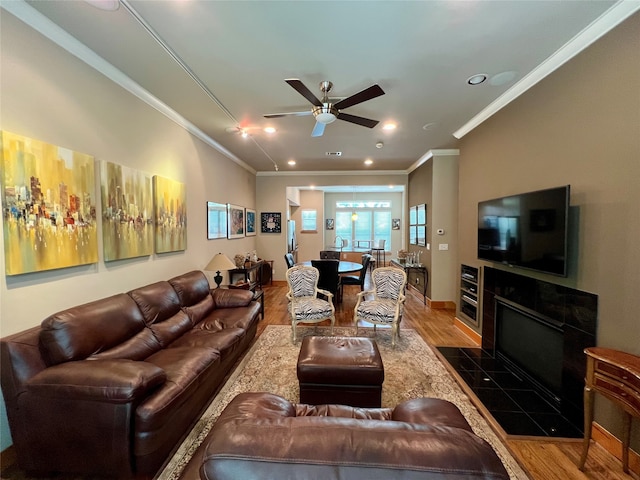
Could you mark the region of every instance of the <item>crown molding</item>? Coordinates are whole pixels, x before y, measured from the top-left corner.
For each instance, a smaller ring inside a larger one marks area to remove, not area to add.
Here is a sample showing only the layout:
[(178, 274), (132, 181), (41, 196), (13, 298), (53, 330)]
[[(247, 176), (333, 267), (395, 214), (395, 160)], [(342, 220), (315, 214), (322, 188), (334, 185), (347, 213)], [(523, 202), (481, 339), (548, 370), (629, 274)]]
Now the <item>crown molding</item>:
[(452, 134), (455, 138), (460, 139), (501, 109), (510, 103), (567, 62), (640, 9), (640, 2), (636, 0), (620, 0), (553, 54), (518, 82), (460, 128)]
[(408, 168), (406, 172), (407, 174), (412, 172), (418, 168), (423, 164), (432, 158), (436, 156), (459, 156), (459, 149), (437, 149), (433, 150), (429, 150), (412, 165)]
[(293, 177), (302, 176), (350, 176), (348, 175), (360, 176), (364, 175), (371, 176), (407, 175), (409, 172), (405, 170), (392, 170), (370, 171), (359, 170), (355, 171), (285, 171), (287, 172), (279, 171), (261, 171), (256, 173), (256, 176), (289, 176)]
[(0, 7), (10, 13), (30, 27), (43, 35), (53, 42), (97, 71), (174, 122), (233, 162), (255, 175), (257, 171), (247, 164), (204, 132), (115, 67), (52, 21), (22, 0), (2, 1)]

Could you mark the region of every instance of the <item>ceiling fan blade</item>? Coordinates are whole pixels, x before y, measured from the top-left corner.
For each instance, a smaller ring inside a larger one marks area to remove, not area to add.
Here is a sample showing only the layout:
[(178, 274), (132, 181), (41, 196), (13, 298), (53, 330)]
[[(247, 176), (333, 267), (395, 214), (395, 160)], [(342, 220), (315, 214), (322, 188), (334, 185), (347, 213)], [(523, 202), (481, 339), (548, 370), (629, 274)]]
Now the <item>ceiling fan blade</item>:
[(342, 120), (370, 128), (374, 128), (379, 122), (379, 121), (357, 116), (343, 113), (339, 113), (337, 119)]
[(287, 83), (297, 91), (311, 103), (316, 106), (320, 107), (323, 105), (321, 101), (298, 79), (285, 79), (286, 84)]
[(326, 124), (317, 121), (312, 132), (311, 136), (314, 137), (318, 137), (323, 135), (325, 128)]
[(287, 116), (308, 116), (312, 115), (312, 110), (307, 110), (309, 111), (290, 112), (276, 113), (268, 114), (264, 114), (263, 117), (268, 118), (277, 118)]
[(363, 102), (377, 97), (386, 94), (379, 85), (375, 84), (370, 87), (359, 92), (336, 103), (333, 106), (339, 110), (346, 108)]

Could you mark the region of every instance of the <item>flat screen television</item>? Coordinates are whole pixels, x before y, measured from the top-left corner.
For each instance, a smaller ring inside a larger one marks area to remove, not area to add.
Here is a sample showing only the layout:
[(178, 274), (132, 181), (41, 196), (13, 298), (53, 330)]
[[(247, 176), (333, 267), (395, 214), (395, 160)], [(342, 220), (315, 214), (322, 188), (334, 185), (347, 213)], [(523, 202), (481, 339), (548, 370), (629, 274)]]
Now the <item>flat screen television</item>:
[(560, 276), (567, 276), (567, 244), (570, 185), (525, 193), (484, 201), (478, 202), (478, 259), (529, 269)]

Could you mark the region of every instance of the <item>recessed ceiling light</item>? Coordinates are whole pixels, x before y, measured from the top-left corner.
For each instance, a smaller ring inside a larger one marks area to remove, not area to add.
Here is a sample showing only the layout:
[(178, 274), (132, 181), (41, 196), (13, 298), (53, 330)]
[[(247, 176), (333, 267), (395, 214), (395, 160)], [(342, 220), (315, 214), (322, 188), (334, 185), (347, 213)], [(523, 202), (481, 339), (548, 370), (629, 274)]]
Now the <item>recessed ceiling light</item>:
[(274, 127), (268, 126), (270, 127), (265, 127), (264, 130), (265, 133), (272, 134), (276, 132), (276, 129)]
[(287, 163), (292, 166), (295, 165), (296, 165), (296, 161), (292, 159), (287, 162)]
[(382, 128), (384, 129), (382, 130), (388, 130), (386, 131), (395, 130), (397, 127), (398, 126), (394, 123), (386, 123)]
[(484, 74), (475, 74), (467, 79), (467, 83), (470, 85), (478, 85), (486, 81), (488, 75)]
[(242, 130), (240, 134), (241, 134), (242, 138), (246, 138), (250, 135), (249, 134), (246, 130)]
[(371, 165), (373, 162), (374, 161), (370, 159), (366, 159), (364, 162), (365, 165)]
[(437, 124), (434, 122), (430, 122), (432, 123), (428, 123), (424, 125), (423, 125), (422, 129), (424, 130), (428, 130), (435, 126)]
[(375, 146), (377, 147), (375, 148), (382, 149), (384, 147), (384, 143), (380, 141), (381, 142), (377, 142)]

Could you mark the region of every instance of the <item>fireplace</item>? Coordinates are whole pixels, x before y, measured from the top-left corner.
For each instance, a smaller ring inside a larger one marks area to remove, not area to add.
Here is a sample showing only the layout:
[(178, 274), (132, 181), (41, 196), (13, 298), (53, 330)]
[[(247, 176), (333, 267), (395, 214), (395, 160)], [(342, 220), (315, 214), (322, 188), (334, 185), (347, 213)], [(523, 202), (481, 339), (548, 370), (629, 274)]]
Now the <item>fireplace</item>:
[(587, 292), (489, 267), (484, 267), (483, 281), (482, 348), (506, 363), (514, 373), (525, 377), (537, 386), (541, 395), (555, 404), (562, 415), (578, 427), (583, 423), (583, 390), (586, 371), (586, 361), (583, 351), (587, 347), (596, 345), (597, 296)]
[(564, 330), (562, 324), (531, 311), (500, 297), (496, 297), (495, 355), (502, 360), (519, 375), (524, 376), (538, 387), (547, 399), (559, 406), (562, 393), (563, 342)]

